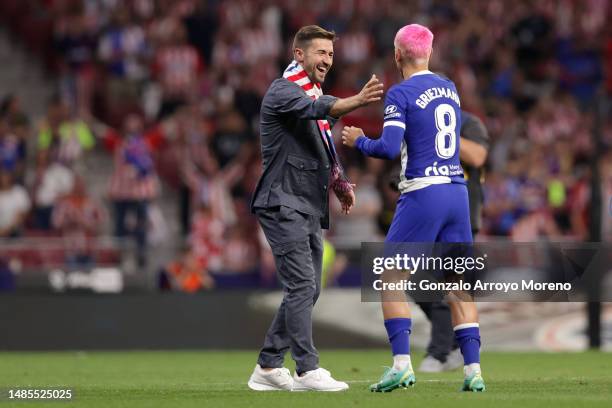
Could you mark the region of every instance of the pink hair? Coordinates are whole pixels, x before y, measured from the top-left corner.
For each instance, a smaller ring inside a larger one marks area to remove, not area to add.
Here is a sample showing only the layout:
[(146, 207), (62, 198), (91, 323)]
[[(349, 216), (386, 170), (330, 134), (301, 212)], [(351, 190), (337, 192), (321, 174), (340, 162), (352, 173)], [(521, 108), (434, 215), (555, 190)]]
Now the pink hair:
[(432, 48), (433, 39), (434, 37), (432, 32), (427, 27), (417, 24), (411, 24), (403, 27), (398, 31), (395, 37), (394, 44), (396, 48), (400, 49), (403, 57), (413, 60), (427, 59)]

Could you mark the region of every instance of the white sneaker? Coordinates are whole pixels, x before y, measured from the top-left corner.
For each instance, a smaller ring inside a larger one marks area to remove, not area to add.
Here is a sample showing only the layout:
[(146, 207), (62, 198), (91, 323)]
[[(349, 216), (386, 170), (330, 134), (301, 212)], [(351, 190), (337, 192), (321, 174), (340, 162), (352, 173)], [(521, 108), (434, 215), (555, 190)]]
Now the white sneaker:
[(249, 388), (256, 391), (268, 391), (287, 390), (291, 390), (294, 382), (289, 370), (286, 368), (275, 368), (271, 370), (263, 370), (259, 364), (257, 364), (248, 382)]
[(444, 371), (444, 365), (442, 362), (430, 355), (427, 355), (422, 361), (419, 367), (418, 371), (426, 373), (436, 373)]
[(318, 369), (309, 371), (298, 377), (297, 372), (293, 376), (294, 381), (292, 391), (341, 391), (346, 390), (350, 387), (344, 382), (338, 381), (333, 378), (328, 370), (319, 367)]

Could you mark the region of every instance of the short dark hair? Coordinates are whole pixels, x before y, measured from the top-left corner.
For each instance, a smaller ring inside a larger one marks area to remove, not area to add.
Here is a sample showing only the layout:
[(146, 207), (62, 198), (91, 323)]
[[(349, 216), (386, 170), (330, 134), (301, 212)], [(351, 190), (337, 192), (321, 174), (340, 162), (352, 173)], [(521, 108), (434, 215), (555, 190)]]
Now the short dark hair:
[(332, 42), (336, 40), (336, 35), (334, 31), (328, 31), (319, 26), (315, 25), (309, 25), (301, 28), (298, 31), (295, 35), (293, 43), (293, 49), (300, 48), (304, 49), (308, 44), (311, 40), (320, 38), (325, 39), (332, 41)]

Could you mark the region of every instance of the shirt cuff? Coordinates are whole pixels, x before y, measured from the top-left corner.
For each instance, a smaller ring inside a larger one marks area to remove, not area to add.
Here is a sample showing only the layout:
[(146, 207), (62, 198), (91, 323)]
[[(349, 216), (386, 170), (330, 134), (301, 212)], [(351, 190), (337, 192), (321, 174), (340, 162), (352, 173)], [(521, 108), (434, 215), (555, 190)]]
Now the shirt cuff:
[(356, 148), (363, 153), (362, 147), (365, 142), (367, 138), (363, 135), (361, 135), (356, 139), (355, 144)]

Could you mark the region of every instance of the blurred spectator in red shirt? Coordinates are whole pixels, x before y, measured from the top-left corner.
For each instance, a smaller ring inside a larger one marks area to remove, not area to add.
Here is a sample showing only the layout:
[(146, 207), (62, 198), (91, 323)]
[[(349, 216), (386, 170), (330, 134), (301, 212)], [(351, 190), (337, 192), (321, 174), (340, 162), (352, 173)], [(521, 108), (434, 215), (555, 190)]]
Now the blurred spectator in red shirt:
[[(117, 237), (123, 238), (127, 236), (129, 230), (136, 240), (138, 251), (138, 261), (141, 266), (145, 264), (145, 256), (147, 221), (147, 208), (149, 204), (159, 194), (159, 183), (151, 154), (151, 148), (143, 136), (143, 120), (137, 115), (128, 115), (125, 120), (123, 128), (123, 139), (115, 149), (114, 156), (114, 168), (109, 187), (109, 196), (113, 203), (115, 227), (114, 232)], [(133, 228), (128, 228), (127, 221), (130, 215), (136, 218)]]
[(106, 214), (102, 206), (90, 197), (88, 195), (83, 180), (77, 176), (74, 181), (72, 190), (66, 195), (59, 200), (53, 209), (52, 218), (53, 226), (60, 231), (64, 240), (64, 244), (68, 251), (67, 258), (69, 262), (81, 264), (89, 262), (93, 256), (90, 252), (92, 240), (98, 235), (103, 224), (106, 219)]
[(61, 231), (62, 235), (74, 242), (83, 241), (98, 234), (102, 225), (106, 218), (105, 212), (102, 206), (88, 195), (83, 180), (77, 176), (74, 181), (73, 187), (71, 191), (60, 199), (53, 210), (52, 220), (55, 228)]
[(209, 206), (205, 204), (201, 204), (197, 209), (193, 215), (189, 240), (193, 253), (201, 259), (204, 267), (211, 271), (218, 271), (222, 266), (222, 256), (224, 244), (224, 237), (226, 230), (226, 224), (222, 221), (217, 213)]
[(177, 23), (169, 32), (168, 38), (162, 38), (164, 42), (158, 50), (154, 58), (154, 69), (155, 75), (162, 87), (162, 102), (158, 117), (162, 118), (173, 113), (178, 107), (186, 103), (197, 94), (200, 77), (204, 68), (203, 62), (196, 49), (188, 43), (185, 28)]

